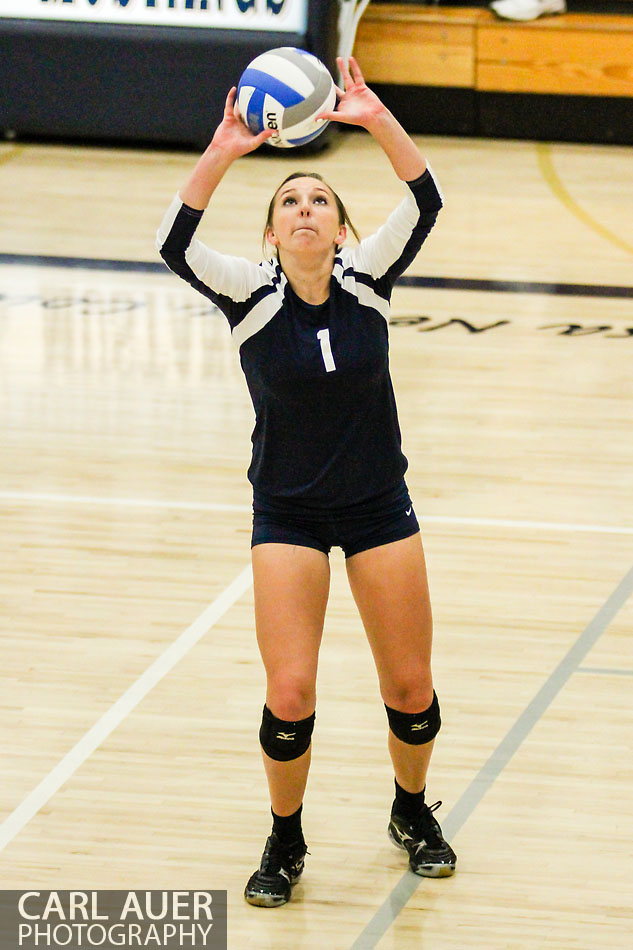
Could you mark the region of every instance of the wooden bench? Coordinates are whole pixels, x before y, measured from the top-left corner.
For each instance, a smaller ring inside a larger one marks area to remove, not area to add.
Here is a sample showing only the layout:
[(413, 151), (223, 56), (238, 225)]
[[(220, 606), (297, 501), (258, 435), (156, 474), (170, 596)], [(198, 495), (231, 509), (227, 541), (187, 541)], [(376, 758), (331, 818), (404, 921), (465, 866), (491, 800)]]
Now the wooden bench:
[(354, 50), (369, 81), (392, 84), (470, 87), (484, 91), (621, 96), (633, 97), (633, 4), (631, 16), (571, 13), (520, 23), (499, 20), (488, 9), (461, 7), (422, 7), (393, 4), (368, 6), (359, 26)]
[[(422, 6), (384, 3), (369, 6), (359, 24), (354, 51), (369, 82), (396, 87), (473, 91), (474, 96), (494, 93), (575, 97), (607, 97), (616, 100), (633, 99), (633, 2), (631, 16), (590, 13), (570, 13), (542, 18), (526, 23), (502, 21), (485, 8)], [(621, 121), (630, 126), (629, 136), (619, 140), (627, 142), (633, 138), (633, 121), (630, 100)], [(607, 133), (607, 139), (616, 141), (611, 133)]]

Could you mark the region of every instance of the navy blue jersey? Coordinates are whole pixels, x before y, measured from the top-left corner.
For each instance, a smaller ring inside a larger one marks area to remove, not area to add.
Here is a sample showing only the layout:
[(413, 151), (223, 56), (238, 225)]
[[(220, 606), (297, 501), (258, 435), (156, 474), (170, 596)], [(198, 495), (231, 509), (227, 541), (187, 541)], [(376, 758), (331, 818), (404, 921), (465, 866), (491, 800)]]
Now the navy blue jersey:
[(212, 250), (193, 237), (203, 212), (188, 207), (177, 197), (168, 209), (157, 235), (157, 246), (170, 269), (215, 303), (228, 319), (254, 406), (256, 421), (252, 435), (253, 451), (248, 477), (259, 492), (317, 507), (340, 508), (377, 496), (396, 488), (406, 471), (407, 461), (401, 449), (401, 436), (389, 367), (388, 325), (390, 297), (395, 281), (411, 263), (434, 224), (443, 201), (429, 169), (419, 179), (408, 184), (408, 194), (378, 231), (353, 248), (343, 247), (335, 256), (328, 301), (318, 305), (307, 304), (293, 291), (276, 259), (258, 264)]

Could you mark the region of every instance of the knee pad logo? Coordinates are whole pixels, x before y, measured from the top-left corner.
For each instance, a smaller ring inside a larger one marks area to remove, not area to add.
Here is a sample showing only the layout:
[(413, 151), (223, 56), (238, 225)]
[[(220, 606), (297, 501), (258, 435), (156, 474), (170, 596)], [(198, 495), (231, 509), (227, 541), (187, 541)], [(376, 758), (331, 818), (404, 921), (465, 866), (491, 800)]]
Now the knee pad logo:
[(287, 721), (279, 719), (272, 714), (266, 705), (264, 706), (259, 736), (262, 749), (269, 757), (278, 761), (289, 761), (299, 757), (306, 752), (310, 744), (315, 718), (315, 713), (303, 720), (295, 721)]
[(417, 713), (410, 714), (395, 710), (385, 704), (389, 722), (390, 729), (397, 738), (406, 743), (415, 745), (424, 744), (433, 740), (439, 731), (441, 723), (439, 704), (435, 692), (429, 708)]

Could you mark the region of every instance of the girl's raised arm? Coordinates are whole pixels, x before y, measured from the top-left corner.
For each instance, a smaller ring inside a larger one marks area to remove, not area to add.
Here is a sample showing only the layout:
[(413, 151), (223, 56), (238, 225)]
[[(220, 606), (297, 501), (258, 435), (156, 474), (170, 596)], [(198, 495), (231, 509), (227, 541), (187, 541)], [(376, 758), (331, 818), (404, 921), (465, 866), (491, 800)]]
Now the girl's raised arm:
[(367, 87), (358, 64), (354, 58), (350, 56), (348, 66), (342, 58), (337, 59), (344, 83), (344, 91), (337, 87), (338, 107), (337, 111), (321, 113), (321, 118), (360, 126), (366, 129), (381, 146), (389, 159), (398, 177), (404, 181), (413, 181), (421, 176), (426, 169), (426, 161), (406, 131), (373, 91)]
[(180, 191), (180, 199), (187, 205), (198, 210), (205, 210), (212, 195), (224, 175), (234, 160), (253, 151), (274, 134), (272, 130), (266, 129), (256, 136), (250, 130), (240, 117), (236, 100), (237, 87), (232, 87), (227, 96), (222, 120), (215, 132), (211, 142), (198, 161), (189, 179)]

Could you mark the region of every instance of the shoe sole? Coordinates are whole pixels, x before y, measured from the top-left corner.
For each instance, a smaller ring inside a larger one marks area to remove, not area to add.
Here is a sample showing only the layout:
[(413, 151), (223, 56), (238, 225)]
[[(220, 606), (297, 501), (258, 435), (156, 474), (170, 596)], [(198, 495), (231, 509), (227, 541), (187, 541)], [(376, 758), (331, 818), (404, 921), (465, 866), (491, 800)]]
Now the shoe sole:
[(286, 897), (282, 895), (272, 895), (256, 891), (250, 891), (247, 884), (244, 893), (244, 897), (247, 902), (253, 906), (266, 907), (278, 907), (283, 905), (289, 901), (292, 894), (292, 889), (301, 877), (303, 870), (297, 876), (292, 878), (289, 882), (291, 890), (290, 894)]
[[(438, 878), (452, 876), (455, 871), (456, 863), (447, 864), (443, 863), (436, 864), (430, 863), (416, 867), (411, 864), (411, 857), (409, 861), (411, 871), (419, 876), (434, 878)], [(394, 846), (408, 854), (408, 850), (405, 845), (394, 837), (389, 827), (388, 829), (388, 837)]]
[(279, 907), (288, 902), (289, 898), (284, 897), (253, 892), (249, 893), (246, 889), (244, 895), (246, 901), (253, 906), (273, 908), (272, 907)]

